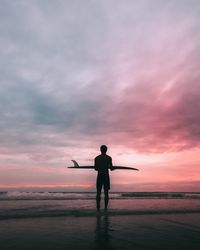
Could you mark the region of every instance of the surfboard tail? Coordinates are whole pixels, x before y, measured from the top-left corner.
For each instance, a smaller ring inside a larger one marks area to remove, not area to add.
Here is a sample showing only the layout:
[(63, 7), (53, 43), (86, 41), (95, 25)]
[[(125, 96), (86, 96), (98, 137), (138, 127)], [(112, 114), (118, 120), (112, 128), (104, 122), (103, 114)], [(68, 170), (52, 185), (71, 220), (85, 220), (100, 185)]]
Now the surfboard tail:
[(74, 160), (71, 161), (74, 163), (74, 167), (79, 167), (79, 164)]

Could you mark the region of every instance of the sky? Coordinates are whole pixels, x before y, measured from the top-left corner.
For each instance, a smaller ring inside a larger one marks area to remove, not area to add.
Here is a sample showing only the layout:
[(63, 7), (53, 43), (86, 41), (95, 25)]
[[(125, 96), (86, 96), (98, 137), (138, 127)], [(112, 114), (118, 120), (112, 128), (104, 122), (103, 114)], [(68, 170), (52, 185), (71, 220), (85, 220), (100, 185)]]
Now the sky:
[(200, 55), (200, 0), (142, 0), (138, 1), (126, 0), (67, 0), (28, 0), (17, 0), (13, 1), (0, 0), (0, 162), (0, 190), (15, 189), (39, 189), (73, 191), (95, 191), (96, 172), (92, 170), (75, 170), (66, 168), (72, 165), (71, 159), (77, 160), (80, 165), (88, 164), (93, 165), (94, 157), (99, 154), (99, 146), (105, 143), (108, 147), (108, 154), (112, 157), (114, 165), (123, 165), (140, 168), (140, 172), (116, 170), (111, 172), (111, 191), (200, 191), (200, 73), (199, 69)]

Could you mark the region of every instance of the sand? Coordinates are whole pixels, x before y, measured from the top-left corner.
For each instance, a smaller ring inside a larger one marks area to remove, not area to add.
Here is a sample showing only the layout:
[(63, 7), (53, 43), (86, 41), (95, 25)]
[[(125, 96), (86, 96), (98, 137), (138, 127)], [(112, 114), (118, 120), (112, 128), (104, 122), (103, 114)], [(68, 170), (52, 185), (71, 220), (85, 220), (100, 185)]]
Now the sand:
[(187, 213), (185, 214), (164, 214), (130, 215), (120, 215), (116, 216), (103, 214), (93, 216), (77, 217), (73, 216), (57, 217), (12, 219), (0, 220), (0, 249), (3, 250), (23, 250), (43, 249), (47, 250), (52, 249), (56, 250), (59, 249), (106, 249), (160, 249), (164, 250), (167, 249), (171, 250), (175, 249), (200, 250), (200, 213)]

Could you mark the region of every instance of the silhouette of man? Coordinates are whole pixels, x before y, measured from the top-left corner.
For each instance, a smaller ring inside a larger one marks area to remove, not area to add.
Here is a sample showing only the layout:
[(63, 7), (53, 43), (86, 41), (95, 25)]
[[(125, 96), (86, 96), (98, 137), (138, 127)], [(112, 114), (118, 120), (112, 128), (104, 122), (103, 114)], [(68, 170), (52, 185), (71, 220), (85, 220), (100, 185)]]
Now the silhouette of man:
[(112, 163), (112, 158), (106, 154), (107, 150), (107, 146), (106, 145), (102, 145), (100, 148), (101, 154), (96, 157), (95, 160), (95, 170), (98, 171), (96, 185), (97, 191), (96, 202), (98, 212), (100, 209), (101, 193), (102, 187), (104, 187), (104, 209), (107, 210), (109, 197), (110, 182), (109, 173), (109, 169), (112, 170), (114, 170)]

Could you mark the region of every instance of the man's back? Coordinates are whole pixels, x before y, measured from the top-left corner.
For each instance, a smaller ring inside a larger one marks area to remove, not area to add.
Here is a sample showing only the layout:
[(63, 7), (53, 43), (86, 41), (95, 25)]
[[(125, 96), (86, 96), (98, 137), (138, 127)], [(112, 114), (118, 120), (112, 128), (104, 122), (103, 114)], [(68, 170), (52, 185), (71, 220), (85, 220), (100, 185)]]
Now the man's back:
[(100, 154), (102, 155), (98, 155), (95, 159), (95, 170), (97, 170), (99, 174), (108, 174), (109, 172), (109, 168), (112, 168), (112, 158), (106, 154)]

